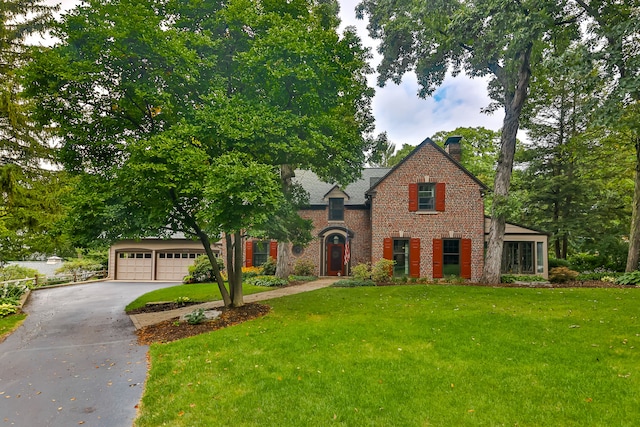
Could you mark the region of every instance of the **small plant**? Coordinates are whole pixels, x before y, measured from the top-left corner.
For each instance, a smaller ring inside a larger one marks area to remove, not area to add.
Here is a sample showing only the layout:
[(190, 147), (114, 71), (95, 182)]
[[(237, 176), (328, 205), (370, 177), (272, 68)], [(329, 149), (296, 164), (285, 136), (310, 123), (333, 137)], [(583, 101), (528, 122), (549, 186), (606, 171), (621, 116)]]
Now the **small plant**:
[(362, 281), (371, 279), (371, 268), (370, 264), (366, 263), (361, 263), (353, 267), (351, 271), (353, 279)]
[(288, 280), (275, 277), (276, 276), (257, 276), (247, 280), (246, 283), (256, 286), (273, 287), (277, 287), (284, 286), (288, 285)]
[(566, 267), (556, 267), (551, 269), (549, 276), (549, 281), (553, 283), (562, 283), (576, 279), (578, 277), (579, 273), (570, 269)]
[(185, 305), (187, 303), (191, 301), (191, 300), (189, 297), (185, 296), (178, 296), (174, 301), (174, 303), (181, 305)]
[(307, 258), (301, 258), (296, 261), (294, 265), (294, 275), (299, 276), (311, 276), (315, 274), (316, 268), (314, 262)]
[(604, 276), (599, 279), (603, 282), (610, 283), (615, 283), (617, 279), (615, 277), (611, 276)]
[[(187, 276), (183, 280), (184, 283), (193, 283), (214, 282), (215, 277), (212, 266), (207, 255), (201, 255), (196, 258), (194, 263), (188, 268), (190, 278), (187, 280)], [(220, 258), (216, 258), (216, 261), (221, 272), (224, 268), (224, 261)]]
[(501, 276), (501, 283), (529, 282), (544, 282), (548, 281), (543, 277), (541, 276), (531, 275), (516, 275), (506, 274)]
[(637, 270), (632, 272), (626, 273), (617, 278), (616, 283), (622, 285), (636, 285), (640, 284), (640, 270)]
[(384, 283), (389, 282), (392, 276), (393, 272), (393, 267), (396, 261), (384, 259), (381, 259), (372, 266), (371, 273), (371, 278), (374, 282), (379, 283)]
[(206, 318), (205, 314), (205, 310), (203, 308), (200, 308), (196, 309), (190, 313), (185, 315), (185, 319), (186, 319), (188, 324), (193, 325), (199, 324), (203, 322)]
[(269, 256), (266, 261), (262, 266), (262, 274), (265, 275), (275, 275), (276, 271), (277, 264), (275, 259)]
[(17, 306), (12, 304), (0, 303), (0, 317), (4, 317), (13, 314), (15, 314), (18, 310)]

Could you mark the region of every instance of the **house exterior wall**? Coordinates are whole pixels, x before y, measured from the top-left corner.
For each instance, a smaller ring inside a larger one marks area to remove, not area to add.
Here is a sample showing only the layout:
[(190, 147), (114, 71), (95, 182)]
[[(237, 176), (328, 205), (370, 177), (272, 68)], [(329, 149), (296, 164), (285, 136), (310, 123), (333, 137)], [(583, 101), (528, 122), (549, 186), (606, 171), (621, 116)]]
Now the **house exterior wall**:
[[(384, 238), (420, 238), (420, 277), (433, 278), (433, 239), (471, 239), (471, 281), (478, 281), (482, 274), (484, 258), (484, 208), (480, 185), (444, 153), (430, 144), (424, 144), (376, 186), (372, 195), (371, 208), (372, 262), (374, 263), (383, 257)], [(409, 184), (426, 182), (445, 183), (445, 211), (422, 212), (409, 212)]]

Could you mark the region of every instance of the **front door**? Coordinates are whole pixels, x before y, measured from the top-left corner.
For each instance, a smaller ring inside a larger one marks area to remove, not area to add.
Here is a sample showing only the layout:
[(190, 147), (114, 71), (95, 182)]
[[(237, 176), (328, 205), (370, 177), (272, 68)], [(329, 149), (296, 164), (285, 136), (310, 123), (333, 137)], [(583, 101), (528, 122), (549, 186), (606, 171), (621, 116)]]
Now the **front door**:
[(337, 244), (329, 243), (327, 246), (327, 276), (335, 276), (344, 275), (344, 243)]

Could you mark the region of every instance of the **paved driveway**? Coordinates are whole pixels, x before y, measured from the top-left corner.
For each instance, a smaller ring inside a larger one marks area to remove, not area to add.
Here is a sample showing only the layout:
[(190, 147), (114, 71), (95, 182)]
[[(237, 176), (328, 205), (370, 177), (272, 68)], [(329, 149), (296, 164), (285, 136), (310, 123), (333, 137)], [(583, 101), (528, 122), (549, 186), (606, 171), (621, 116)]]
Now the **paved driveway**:
[(115, 427), (131, 426), (142, 392), (147, 369), (146, 362), (147, 347), (136, 345), (133, 324), (123, 310), (130, 301), (151, 290), (174, 285), (170, 283), (155, 283), (100, 282), (91, 284), (34, 291), (25, 309), (29, 314), (23, 325), (0, 345), (0, 426), (72, 426), (77, 425)]

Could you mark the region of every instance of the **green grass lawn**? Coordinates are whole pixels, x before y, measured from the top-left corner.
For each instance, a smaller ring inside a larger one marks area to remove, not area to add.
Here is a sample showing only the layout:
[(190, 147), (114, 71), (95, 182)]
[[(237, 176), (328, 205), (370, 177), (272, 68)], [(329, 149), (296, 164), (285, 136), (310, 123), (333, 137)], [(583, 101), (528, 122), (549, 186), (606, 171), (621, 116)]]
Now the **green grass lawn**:
[(26, 318), (26, 314), (15, 314), (8, 316), (4, 317), (0, 317), (0, 343), (13, 331), (22, 324), (23, 320)]
[(636, 426), (640, 417), (640, 289), (526, 289), (450, 286), (399, 286), (366, 288), (329, 288), (270, 301), (273, 311), (265, 317), (205, 335), (151, 347), (151, 368), (136, 426), (328, 426)]
[[(143, 306), (149, 302), (171, 302), (180, 297), (189, 297), (191, 301), (197, 301), (202, 302), (219, 300), (222, 299), (217, 284), (184, 284), (156, 290), (143, 295), (136, 299), (125, 307), (125, 311), (129, 311)], [(273, 288), (243, 284), (243, 294), (247, 295), (272, 290)]]

